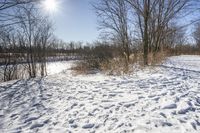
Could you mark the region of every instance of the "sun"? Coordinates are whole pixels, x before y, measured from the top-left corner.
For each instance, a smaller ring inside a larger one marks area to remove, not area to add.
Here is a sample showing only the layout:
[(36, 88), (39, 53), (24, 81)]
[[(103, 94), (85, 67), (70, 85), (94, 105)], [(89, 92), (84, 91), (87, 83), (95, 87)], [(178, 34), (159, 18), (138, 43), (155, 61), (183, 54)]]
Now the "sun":
[(58, 9), (58, 4), (57, 0), (44, 0), (43, 2), (43, 6), (46, 11), (52, 13), (57, 11)]

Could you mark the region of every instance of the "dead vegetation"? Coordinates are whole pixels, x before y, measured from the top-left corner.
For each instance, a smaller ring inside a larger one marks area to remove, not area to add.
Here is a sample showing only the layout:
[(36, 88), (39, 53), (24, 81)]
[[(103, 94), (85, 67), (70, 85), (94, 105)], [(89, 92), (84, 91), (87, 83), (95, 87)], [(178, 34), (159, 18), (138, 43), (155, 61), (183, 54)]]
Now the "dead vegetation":
[[(143, 59), (143, 54), (141, 53), (137, 53), (139, 54), (131, 54), (129, 61), (128, 66), (125, 64), (128, 64), (124, 61), (127, 61), (121, 56), (120, 58), (120, 56), (113, 58), (105, 58), (102, 60), (98, 59), (100, 58), (92, 59), (87, 59), (80, 61), (78, 61), (74, 67), (71, 69), (73, 69), (75, 74), (90, 74), (98, 72), (102, 72), (108, 75), (120, 75), (129, 74), (135, 71), (138, 67), (141, 69), (143, 69), (145, 67)], [(149, 54), (148, 58), (149, 62), (149, 66), (153, 66), (161, 64), (167, 57), (168, 56), (167, 52), (159, 52), (161, 53), (153, 54)]]

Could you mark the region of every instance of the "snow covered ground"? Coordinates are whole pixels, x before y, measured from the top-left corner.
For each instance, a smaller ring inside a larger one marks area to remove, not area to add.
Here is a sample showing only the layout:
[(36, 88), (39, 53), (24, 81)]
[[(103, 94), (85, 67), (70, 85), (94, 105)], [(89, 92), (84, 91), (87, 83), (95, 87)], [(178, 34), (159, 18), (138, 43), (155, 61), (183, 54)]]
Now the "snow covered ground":
[(200, 56), (198, 55), (192, 55), (194, 56), (188, 55), (184, 55), (180, 56), (175, 56), (168, 59), (167, 60), (163, 65), (169, 67), (173, 67), (187, 70), (200, 71)]
[(70, 69), (72, 64), (76, 61), (59, 61), (57, 62), (48, 62), (47, 65), (47, 71), (48, 75), (51, 75), (58, 74), (65, 71), (66, 70)]
[[(51, 62), (47, 62), (47, 74), (50, 75), (57, 74), (62, 72), (70, 68), (72, 63), (76, 61), (74, 60), (72, 61), (65, 61)], [(27, 79), (29, 76), (27, 66), (27, 64), (18, 64), (17, 70), (19, 79)], [(0, 66), (0, 83), (3, 82), (4, 74), (4, 67), (6, 66)], [(38, 63), (37, 65), (39, 65)]]
[[(81, 133), (100, 133), (104, 132), (115, 133), (123, 133), (127, 132), (140, 133), (200, 133), (200, 61), (200, 57), (196, 56), (180, 56), (170, 58), (160, 66), (153, 68), (146, 68), (138, 71), (133, 74), (124, 76), (106, 76), (102, 74), (86, 75), (72, 76), (71, 71), (67, 70), (61, 73), (52, 75), (42, 79), (40, 78), (26, 80), (12, 81), (0, 84), (0, 133), (19, 133), (23, 132), (32, 133)], [(55, 66), (55, 70), (60, 69)]]

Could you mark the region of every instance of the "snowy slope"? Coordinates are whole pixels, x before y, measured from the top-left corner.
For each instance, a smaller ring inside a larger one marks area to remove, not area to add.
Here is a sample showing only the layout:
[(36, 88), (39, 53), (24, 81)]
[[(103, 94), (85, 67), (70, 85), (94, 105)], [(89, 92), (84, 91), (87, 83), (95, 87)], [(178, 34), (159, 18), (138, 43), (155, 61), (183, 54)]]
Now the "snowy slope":
[[(171, 57), (162, 66), (151, 69), (147, 68), (139, 71), (131, 75), (117, 77), (111, 76), (106, 76), (102, 74), (88, 75), (72, 76), (70, 70), (58, 74), (52, 75), (42, 79), (39, 78), (35, 79), (15, 81), (0, 84), (0, 133), (26, 132), (29, 133), (66, 133), (71, 132), (80, 133), (95, 132), (100, 133), (104, 132), (115, 133), (121, 132), (148, 133), (200, 133), (200, 73), (196, 72), (198, 67), (190, 64), (200, 64), (200, 57), (192, 56), (182, 56), (180, 57)], [(182, 60), (185, 66), (179, 65)], [(175, 67), (184, 68), (179, 70)]]

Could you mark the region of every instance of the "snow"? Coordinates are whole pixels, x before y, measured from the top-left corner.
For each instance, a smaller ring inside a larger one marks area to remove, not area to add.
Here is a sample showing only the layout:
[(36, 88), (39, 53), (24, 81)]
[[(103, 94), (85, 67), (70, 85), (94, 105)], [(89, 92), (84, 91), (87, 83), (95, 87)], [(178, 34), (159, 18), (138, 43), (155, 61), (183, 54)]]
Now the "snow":
[(164, 62), (163, 65), (169, 67), (173, 67), (182, 69), (196, 71), (200, 72), (200, 56), (198, 55), (182, 55), (180, 56), (174, 56), (167, 59), (168, 60)]
[[(65, 71), (66, 70), (71, 68), (71, 65), (77, 60), (73, 60), (69, 61), (63, 61), (51, 62), (47, 62), (47, 75), (51, 75), (58, 74)], [(19, 64), (18, 67), (18, 74), (19, 78), (24, 79), (28, 79), (29, 76), (26, 64)], [(0, 66), (0, 83), (3, 82), (4, 73), (2, 72), (5, 70), (3, 70), (5, 66), (1, 65), (3, 66)], [(36, 64), (39, 65), (39, 63)], [(36, 75), (39, 76), (41, 75)]]
[[(40, 132), (65, 133), (76, 132), (80, 133), (95, 132), (99, 133), (106, 132), (114, 132), (155, 133), (200, 133), (200, 67), (198, 67), (200, 60), (200, 56), (175, 56), (169, 58), (160, 66), (153, 68), (147, 68), (135, 71), (133, 74), (121, 76), (107, 76), (103, 74), (80, 75), (74, 76), (69, 68), (74, 63), (70, 62), (66, 62), (63, 64), (56, 65), (50, 69), (58, 74), (51, 74), (44, 78), (39, 78), (24, 80), (12, 81), (0, 84), (0, 133), (17, 132)], [(65, 71), (56, 71), (63, 66), (67, 66)]]
[(60, 73), (66, 70), (71, 68), (71, 65), (76, 61), (60, 61), (58, 62), (48, 62), (47, 65), (47, 71), (48, 75), (52, 75)]

